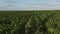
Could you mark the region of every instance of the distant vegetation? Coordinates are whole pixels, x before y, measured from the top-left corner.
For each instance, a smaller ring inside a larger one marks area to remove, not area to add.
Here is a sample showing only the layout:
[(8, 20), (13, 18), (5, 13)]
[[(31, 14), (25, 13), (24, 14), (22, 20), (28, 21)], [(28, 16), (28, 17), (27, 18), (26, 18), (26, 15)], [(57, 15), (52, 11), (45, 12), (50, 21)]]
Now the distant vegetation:
[(0, 11), (0, 34), (60, 34), (60, 10), (46, 10), (44, 11)]

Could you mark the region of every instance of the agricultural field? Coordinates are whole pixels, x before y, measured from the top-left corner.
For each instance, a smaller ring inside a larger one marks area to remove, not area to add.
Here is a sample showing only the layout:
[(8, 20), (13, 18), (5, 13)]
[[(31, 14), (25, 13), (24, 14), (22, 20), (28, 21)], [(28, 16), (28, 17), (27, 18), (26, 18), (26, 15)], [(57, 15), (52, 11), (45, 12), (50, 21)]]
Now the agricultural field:
[(46, 10), (44, 11), (0, 11), (0, 34), (60, 34), (60, 10)]

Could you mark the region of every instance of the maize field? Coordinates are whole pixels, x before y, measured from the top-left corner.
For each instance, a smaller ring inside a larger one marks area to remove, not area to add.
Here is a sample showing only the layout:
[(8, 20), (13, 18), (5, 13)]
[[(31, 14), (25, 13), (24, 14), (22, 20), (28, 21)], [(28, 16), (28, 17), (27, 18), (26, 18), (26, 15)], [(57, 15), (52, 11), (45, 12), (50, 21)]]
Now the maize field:
[(59, 10), (53, 11), (55, 10), (50, 10), (52, 11), (0, 11), (0, 34), (60, 34), (60, 14)]

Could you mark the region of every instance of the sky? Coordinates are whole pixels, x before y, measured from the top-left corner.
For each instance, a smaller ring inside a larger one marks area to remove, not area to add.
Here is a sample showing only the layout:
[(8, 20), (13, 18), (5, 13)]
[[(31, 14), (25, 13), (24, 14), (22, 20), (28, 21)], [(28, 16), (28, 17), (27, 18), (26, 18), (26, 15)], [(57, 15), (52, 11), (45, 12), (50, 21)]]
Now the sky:
[(60, 10), (60, 0), (0, 0), (0, 10)]

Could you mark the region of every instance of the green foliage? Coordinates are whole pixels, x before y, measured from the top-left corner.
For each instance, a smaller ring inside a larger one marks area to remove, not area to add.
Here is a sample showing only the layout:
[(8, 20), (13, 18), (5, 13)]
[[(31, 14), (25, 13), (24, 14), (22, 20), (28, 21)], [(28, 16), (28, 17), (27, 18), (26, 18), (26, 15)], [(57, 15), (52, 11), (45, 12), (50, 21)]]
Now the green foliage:
[(1, 10), (0, 15), (0, 34), (60, 34), (60, 13), (59, 15), (60, 12), (58, 11), (59, 12), (55, 11), (55, 13), (52, 9), (52, 11), (19, 11), (21, 12), (17, 11), (10, 12), (6, 11), (4, 12), (5, 11), (2, 12)]

